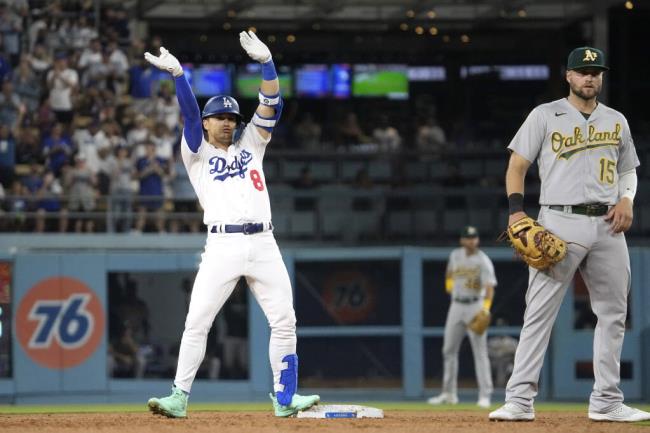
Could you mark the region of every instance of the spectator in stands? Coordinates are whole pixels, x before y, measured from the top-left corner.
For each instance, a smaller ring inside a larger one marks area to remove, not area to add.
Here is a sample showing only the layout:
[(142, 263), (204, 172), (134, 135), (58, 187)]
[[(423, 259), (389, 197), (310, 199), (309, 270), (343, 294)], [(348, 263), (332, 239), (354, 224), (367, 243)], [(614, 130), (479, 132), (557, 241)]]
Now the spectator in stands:
[(157, 122), (161, 122), (165, 124), (169, 130), (173, 130), (178, 127), (180, 115), (180, 107), (175, 96), (173, 94), (169, 84), (167, 82), (163, 82), (160, 88), (158, 97), (156, 99), (154, 106), (154, 115)]
[(71, 30), (72, 38), (72, 48), (79, 49), (83, 49), (90, 46), (92, 40), (98, 37), (97, 32), (86, 16), (80, 15), (74, 23)]
[(49, 169), (53, 171), (58, 178), (61, 174), (63, 167), (69, 163), (73, 148), (71, 139), (63, 133), (63, 125), (60, 123), (56, 123), (50, 132), (49, 136), (45, 137), (42, 144), (43, 155), (46, 159), (46, 163)]
[(51, 56), (43, 43), (36, 43), (31, 53), (27, 57), (30, 65), (35, 72), (39, 77), (43, 76), (49, 68), (53, 65), (53, 61)]
[(321, 150), (321, 125), (315, 121), (311, 113), (305, 113), (302, 118), (301, 122), (297, 124), (294, 132), (294, 136), (300, 148), (309, 151), (317, 151)]
[(100, 54), (99, 62), (93, 62), (89, 64), (82, 76), (82, 82), (84, 87), (91, 86), (98, 88), (101, 91), (111, 88), (112, 84), (112, 66), (109, 60), (109, 55), (103, 51)]
[(183, 214), (174, 217), (170, 223), (170, 231), (176, 233), (181, 231), (185, 231), (186, 228), (191, 232), (195, 233), (199, 231), (199, 225), (201, 222), (201, 217), (198, 213), (196, 196), (189, 178), (189, 174), (185, 168), (180, 153), (174, 158), (174, 164), (172, 165), (171, 174), (172, 178), (171, 187), (174, 199), (174, 212)]
[(135, 44), (132, 48), (133, 52), (138, 49), (137, 57), (131, 57), (131, 66), (129, 70), (129, 82), (130, 94), (133, 99), (133, 105), (137, 112), (142, 113), (147, 112), (147, 106), (151, 103), (150, 99), (152, 95), (152, 88), (154, 75), (153, 70), (146, 61), (142, 58), (142, 54), (145, 50), (144, 48), (133, 48), (140, 46)]
[(367, 142), (368, 138), (364, 133), (360, 127), (356, 113), (350, 111), (346, 116), (344, 121), (341, 123), (337, 132), (337, 140), (338, 144), (343, 146), (348, 147)]
[(45, 34), (47, 30), (48, 26), (45, 15), (41, 9), (35, 9), (37, 8), (31, 10), (31, 23), (28, 28), (27, 33), (29, 45), (29, 53), (32, 53), (37, 43), (42, 43)]
[(64, 184), (68, 199), (68, 211), (77, 215), (71, 215), (75, 222), (74, 227), (75, 232), (80, 233), (85, 227), (85, 231), (89, 233), (93, 232), (95, 223), (94, 219), (83, 214), (89, 212), (93, 212), (96, 207), (96, 192), (95, 187), (97, 182), (95, 176), (87, 166), (85, 156), (81, 153), (76, 155), (75, 160), (75, 165), (67, 170), (64, 177)]
[(116, 95), (120, 96), (126, 93), (128, 80), (129, 64), (127, 56), (119, 47), (116, 41), (112, 41), (108, 43), (106, 50), (111, 69), (113, 84), (113, 89)]
[(138, 217), (136, 223), (136, 232), (141, 232), (145, 229), (147, 211), (156, 215), (156, 228), (159, 233), (164, 233), (164, 211), (163, 206), (164, 202), (163, 191), (164, 180), (168, 173), (168, 162), (165, 160), (156, 156), (156, 146), (150, 141), (145, 144), (145, 156), (138, 159), (136, 163), (137, 177), (140, 183)]
[(27, 222), (26, 213), (29, 209), (29, 204), (27, 195), (28, 193), (26, 188), (20, 180), (15, 179), (11, 185), (11, 189), (9, 194), (6, 199), (6, 210), (11, 214), (8, 218), (8, 229), (16, 232), (24, 230), (27, 226)]
[(94, 66), (102, 63), (102, 47), (100, 39), (97, 37), (90, 41), (89, 46), (85, 48), (82, 52), (78, 62), (77, 67), (82, 77), (81, 81), (84, 88), (88, 86), (90, 80), (86, 73)]
[(381, 152), (395, 152), (399, 150), (401, 145), (402, 139), (397, 129), (391, 125), (387, 115), (381, 115), (372, 133), (372, 139), (378, 146), (378, 150)]
[(129, 149), (125, 146), (116, 147), (116, 155), (115, 162), (111, 176), (111, 206), (117, 231), (128, 231), (131, 227), (131, 210), (133, 192), (132, 183), (135, 173), (135, 168), (129, 154)]
[(104, 149), (109, 148), (110, 143), (100, 126), (100, 121), (77, 117), (74, 122), (78, 126), (73, 135), (73, 140), (79, 153), (84, 155), (87, 166), (93, 174), (98, 174), (100, 163), (99, 153)]
[(0, 124), (0, 184), (9, 188), (13, 181), (16, 161), (16, 141), (14, 133), (7, 124)]
[(12, 129), (18, 126), (17, 124), (19, 116), (24, 113), (26, 109), (19, 96), (14, 90), (13, 83), (9, 80), (2, 82), (2, 90), (0, 94), (0, 124), (4, 124), (9, 125)]
[(66, 53), (59, 53), (56, 58), (53, 69), (48, 72), (47, 77), (47, 83), (50, 94), (50, 105), (55, 114), (57, 121), (67, 125), (71, 123), (73, 116), (73, 95), (77, 88), (79, 80), (77, 71), (68, 67), (68, 59)]
[(32, 69), (27, 58), (23, 57), (21, 60), (18, 68), (14, 74), (12, 82), (13, 84), (15, 93), (19, 96), (21, 102), (25, 104), (27, 110), (31, 113), (36, 111), (39, 105), (42, 92), (41, 82), (36, 74)]
[(432, 116), (428, 116), (424, 121), (417, 129), (416, 140), (417, 149), (420, 151), (427, 152), (438, 153), (443, 150), (446, 143), (446, 135), (444, 131), (440, 126), (436, 118)]
[(98, 170), (96, 174), (97, 178), (97, 191), (102, 196), (107, 196), (110, 192), (111, 188), (112, 174), (117, 163), (112, 147), (106, 146), (99, 149), (97, 154), (98, 158)]
[(152, 132), (149, 137), (156, 147), (156, 155), (161, 158), (171, 161), (173, 154), (174, 143), (178, 140), (171, 132), (166, 123), (158, 122), (154, 126)]
[[(127, 143), (130, 148), (135, 151), (136, 157), (139, 158), (145, 155), (144, 144), (148, 139), (150, 132), (149, 121), (145, 115), (141, 114), (137, 114), (135, 118), (135, 125), (127, 134)], [(139, 150), (137, 147), (141, 145), (143, 145)]]
[(20, 129), (20, 133), (16, 135), (17, 142), (16, 155), (16, 162), (19, 164), (30, 164), (35, 161), (43, 161), (43, 155), (40, 136), (40, 129), (36, 127), (24, 127)]
[(122, 131), (120, 124), (116, 121), (105, 121), (103, 124), (102, 129), (109, 143), (110, 148), (114, 150), (120, 147), (126, 147), (127, 143)]
[(3, 47), (3, 40), (1, 32), (0, 34), (0, 82), (5, 80), (11, 77), (11, 73), (12, 69), (11, 64), (9, 57), (5, 53)]
[(43, 177), (43, 183), (36, 193), (37, 202), (35, 231), (41, 233), (47, 230), (47, 222), (46, 214), (52, 212), (60, 212), (58, 231), (63, 233), (67, 231), (67, 213), (63, 211), (61, 204), (61, 198), (63, 191), (61, 184), (51, 171), (47, 171)]
[(6, 52), (12, 65), (17, 65), (20, 54), (20, 37), (22, 30), (22, 19), (13, 11), (9, 8), (6, 3), (2, 2), (0, 5), (0, 31), (3, 35), (4, 52)]

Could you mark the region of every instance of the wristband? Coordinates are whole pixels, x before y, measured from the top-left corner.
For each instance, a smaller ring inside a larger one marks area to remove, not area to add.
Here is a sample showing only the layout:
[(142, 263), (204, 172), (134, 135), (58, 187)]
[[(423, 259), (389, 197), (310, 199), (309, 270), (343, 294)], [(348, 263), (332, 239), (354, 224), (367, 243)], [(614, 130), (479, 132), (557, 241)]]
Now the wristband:
[(272, 58), (270, 60), (264, 63), (262, 63), (262, 72), (263, 80), (266, 81), (272, 81), (278, 78)]
[(483, 302), (483, 309), (487, 311), (490, 311), (492, 304), (492, 299), (488, 298), (485, 298)]
[(454, 286), (454, 281), (452, 277), (450, 277), (445, 279), (445, 289), (448, 294), (451, 294), (452, 291)]
[(513, 193), (508, 196), (509, 212), (510, 216), (511, 215), (518, 212), (523, 212), (523, 194), (519, 193)]

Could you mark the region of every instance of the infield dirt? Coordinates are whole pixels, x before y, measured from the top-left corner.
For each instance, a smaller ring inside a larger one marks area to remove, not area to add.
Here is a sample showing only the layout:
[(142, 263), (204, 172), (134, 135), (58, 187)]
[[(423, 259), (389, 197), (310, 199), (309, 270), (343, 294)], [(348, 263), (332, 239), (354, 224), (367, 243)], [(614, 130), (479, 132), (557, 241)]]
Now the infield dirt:
[(405, 411), (391, 410), (385, 412), (385, 419), (340, 419), (318, 420), (313, 419), (277, 418), (268, 412), (190, 412), (188, 419), (169, 419), (147, 413), (114, 413), (20, 414), (0, 414), (0, 432), (5, 433), (53, 433), (57, 432), (76, 433), (100, 432), (105, 433), (162, 433), (166, 432), (183, 433), (241, 433), (245, 432), (268, 433), (306, 432), (310, 433), (377, 432), (406, 433), (433, 432), (447, 432), (490, 433), (494, 432), (543, 433), (589, 432), (594, 433), (643, 432), (648, 426), (619, 423), (600, 423), (589, 421), (585, 412), (547, 412), (537, 413), (535, 422), (489, 422), (486, 411)]

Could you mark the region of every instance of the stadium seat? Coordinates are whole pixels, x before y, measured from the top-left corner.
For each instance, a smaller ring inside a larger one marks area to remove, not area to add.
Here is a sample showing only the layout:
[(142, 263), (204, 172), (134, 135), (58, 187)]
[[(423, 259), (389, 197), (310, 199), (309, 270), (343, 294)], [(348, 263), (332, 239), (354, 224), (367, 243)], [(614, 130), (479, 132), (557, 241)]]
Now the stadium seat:
[(390, 180), (392, 175), (391, 165), (391, 161), (371, 161), (368, 166), (368, 175), (372, 180), (380, 182)]
[(435, 210), (416, 210), (414, 213), (414, 231), (416, 236), (423, 235), (430, 235), (438, 233), (438, 212)]
[(401, 238), (411, 236), (414, 230), (413, 213), (410, 211), (403, 210), (405, 211), (392, 211), (387, 214), (387, 230), (389, 238)]
[(314, 237), (316, 233), (316, 214), (312, 211), (294, 211), (289, 216), (289, 224), (291, 237)]

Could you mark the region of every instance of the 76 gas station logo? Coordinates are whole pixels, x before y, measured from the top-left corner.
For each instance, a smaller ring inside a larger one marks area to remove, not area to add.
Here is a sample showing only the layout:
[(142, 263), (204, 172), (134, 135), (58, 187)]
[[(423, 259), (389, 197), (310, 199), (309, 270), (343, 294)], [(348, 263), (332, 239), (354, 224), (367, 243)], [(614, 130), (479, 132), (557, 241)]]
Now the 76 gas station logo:
[(16, 316), (16, 334), (21, 347), (30, 359), (43, 366), (54, 369), (64, 369), (74, 367), (83, 363), (94, 353), (101, 343), (105, 330), (105, 313), (103, 305), (95, 292), (80, 280), (69, 277), (51, 277), (40, 281), (30, 288), (20, 300)]
[(65, 349), (77, 348), (83, 345), (88, 339), (93, 331), (94, 323), (93, 317), (86, 308), (91, 297), (87, 294), (74, 294), (63, 300), (48, 300), (36, 301), (28, 315), (29, 320), (37, 321), (38, 325), (28, 344), (28, 348), (46, 348), (51, 346), (53, 339)]

